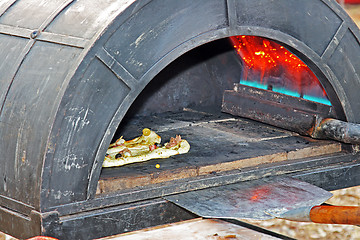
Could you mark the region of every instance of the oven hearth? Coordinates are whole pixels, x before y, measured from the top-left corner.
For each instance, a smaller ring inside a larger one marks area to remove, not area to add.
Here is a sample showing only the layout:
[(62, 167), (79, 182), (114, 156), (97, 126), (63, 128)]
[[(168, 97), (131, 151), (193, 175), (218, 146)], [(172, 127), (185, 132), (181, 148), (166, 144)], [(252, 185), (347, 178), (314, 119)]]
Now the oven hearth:
[[(247, 119), (235, 117), (229, 114), (208, 111), (201, 109), (197, 111), (192, 109), (183, 109), (185, 111), (164, 113), (151, 116), (132, 119), (121, 127), (124, 136), (135, 137), (143, 127), (147, 127), (158, 133), (165, 141), (172, 136), (179, 134), (191, 144), (191, 150), (186, 154), (174, 156), (167, 159), (157, 159), (125, 166), (103, 169), (98, 185), (97, 194), (109, 193), (132, 188), (137, 188), (176, 180), (217, 174), (229, 171), (235, 171), (264, 164), (269, 164), (314, 157), (319, 157), (337, 154), (342, 152), (341, 144), (333, 141), (316, 141), (310, 138), (301, 136), (292, 132)], [(160, 165), (159, 169), (156, 168), (156, 163)]]

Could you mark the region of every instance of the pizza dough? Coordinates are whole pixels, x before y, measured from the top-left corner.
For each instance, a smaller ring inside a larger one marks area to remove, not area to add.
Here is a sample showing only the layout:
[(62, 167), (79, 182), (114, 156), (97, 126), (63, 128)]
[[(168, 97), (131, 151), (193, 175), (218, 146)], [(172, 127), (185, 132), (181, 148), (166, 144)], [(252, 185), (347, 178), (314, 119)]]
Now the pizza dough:
[(151, 159), (167, 158), (175, 155), (187, 153), (190, 149), (189, 143), (178, 135), (174, 138), (171, 138), (169, 142), (162, 146), (160, 146), (161, 141), (161, 137), (154, 132), (147, 128), (144, 128), (142, 136), (136, 138), (131, 140), (125, 141), (122, 137), (114, 143), (110, 145), (108, 149), (103, 163), (103, 167), (114, 167), (132, 163), (141, 162), (147, 161)]

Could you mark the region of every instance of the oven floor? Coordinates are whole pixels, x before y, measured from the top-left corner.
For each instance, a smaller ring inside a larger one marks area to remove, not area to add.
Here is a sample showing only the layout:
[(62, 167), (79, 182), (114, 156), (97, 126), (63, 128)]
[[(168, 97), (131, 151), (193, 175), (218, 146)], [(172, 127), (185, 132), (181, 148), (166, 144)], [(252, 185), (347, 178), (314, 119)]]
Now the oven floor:
[[(114, 192), (119, 190), (142, 186), (214, 173), (255, 166), (263, 164), (330, 154), (341, 151), (341, 144), (333, 141), (316, 140), (298, 135), (288, 131), (250, 120), (218, 112), (214, 113), (184, 109), (185, 111), (160, 114), (149, 117), (135, 118), (122, 124), (119, 130), (126, 140), (139, 136), (145, 127), (152, 129), (162, 137), (162, 143), (167, 142), (172, 137), (179, 135), (190, 143), (190, 151), (186, 154), (173, 156), (167, 159), (156, 159), (141, 163), (135, 163), (119, 167), (103, 168), (97, 190), (97, 194)], [(155, 168), (158, 163), (161, 168)]]

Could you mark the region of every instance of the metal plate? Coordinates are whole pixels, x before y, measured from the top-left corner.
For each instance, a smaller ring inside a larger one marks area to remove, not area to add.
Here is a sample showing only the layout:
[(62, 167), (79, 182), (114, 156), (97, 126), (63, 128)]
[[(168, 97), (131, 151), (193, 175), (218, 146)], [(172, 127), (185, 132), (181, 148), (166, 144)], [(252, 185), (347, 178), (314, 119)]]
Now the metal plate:
[(276, 217), (280, 217), (291, 210), (310, 207), (321, 204), (332, 196), (332, 194), (320, 188), (302, 181), (291, 178), (280, 177), (276, 178), (251, 181), (206, 189), (169, 196), (163, 198), (190, 211), (202, 217), (240, 219), (253, 219), (262, 220), (271, 219)]

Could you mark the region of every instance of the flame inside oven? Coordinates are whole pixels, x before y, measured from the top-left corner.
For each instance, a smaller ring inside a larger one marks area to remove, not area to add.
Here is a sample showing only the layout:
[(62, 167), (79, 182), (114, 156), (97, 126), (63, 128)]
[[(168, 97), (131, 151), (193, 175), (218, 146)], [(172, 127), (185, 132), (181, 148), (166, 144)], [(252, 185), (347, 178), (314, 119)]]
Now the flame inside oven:
[(278, 43), (262, 37), (242, 35), (230, 37), (230, 40), (243, 63), (243, 71), (240, 83), (249, 86), (270, 90), (292, 96), (299, 97), (331, 106), (325, 91), (317, 78), (307, 65), (296, 56)]

